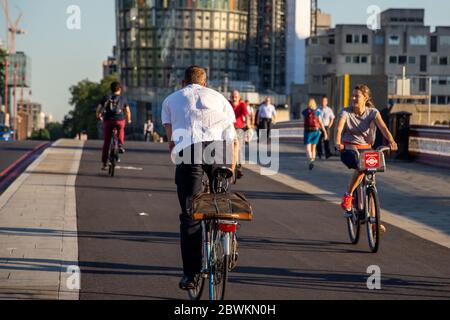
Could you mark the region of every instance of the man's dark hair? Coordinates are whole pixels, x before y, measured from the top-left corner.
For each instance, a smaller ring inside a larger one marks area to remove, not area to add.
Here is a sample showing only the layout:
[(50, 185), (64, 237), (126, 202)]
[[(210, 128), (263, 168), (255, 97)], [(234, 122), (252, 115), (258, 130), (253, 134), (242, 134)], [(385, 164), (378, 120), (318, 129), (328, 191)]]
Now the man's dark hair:
[(115, 81), (113, 83), (112, 81), (110, 88), (112, 93), (114, 93), (118, 91), (118, 90), (122, 88), (121, 84), (119, 82)]
[(192, 84), (198, 84), (202, 85), (207, 82), (206, 81), (207, 77), (205, 69), (199, 66), (195, 65), (188, 67), (185, 72), (185, 76), (184, 80), (187, 85)]
[(324, 96), (323, 94), (322, 99), (328, 99), (328, 98), (325, 94)]

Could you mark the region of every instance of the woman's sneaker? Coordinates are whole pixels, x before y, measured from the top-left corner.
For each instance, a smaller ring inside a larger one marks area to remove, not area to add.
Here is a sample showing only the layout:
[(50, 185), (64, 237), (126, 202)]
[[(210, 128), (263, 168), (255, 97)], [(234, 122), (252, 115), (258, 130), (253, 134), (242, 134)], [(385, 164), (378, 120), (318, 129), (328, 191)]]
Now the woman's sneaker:
[(341, 204), (341, 208), (347, 212), (350, 212), (352, 209), (353, 198), (350, 194), (346, 193), (345, 193), (343, 197), (342, 203)]

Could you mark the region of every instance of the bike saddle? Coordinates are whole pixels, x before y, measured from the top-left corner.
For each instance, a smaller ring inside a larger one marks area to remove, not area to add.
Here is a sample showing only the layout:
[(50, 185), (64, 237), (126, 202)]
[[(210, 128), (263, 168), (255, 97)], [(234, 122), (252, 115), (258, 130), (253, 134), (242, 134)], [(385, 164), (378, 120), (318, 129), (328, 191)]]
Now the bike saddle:
[(229, 179), (233, 177), (233, 172), (230, 168), (226, 167), (220, 167), (213, 170), (213, 176), (217, 178), (222, 177), (226, 177), (224, 178)]

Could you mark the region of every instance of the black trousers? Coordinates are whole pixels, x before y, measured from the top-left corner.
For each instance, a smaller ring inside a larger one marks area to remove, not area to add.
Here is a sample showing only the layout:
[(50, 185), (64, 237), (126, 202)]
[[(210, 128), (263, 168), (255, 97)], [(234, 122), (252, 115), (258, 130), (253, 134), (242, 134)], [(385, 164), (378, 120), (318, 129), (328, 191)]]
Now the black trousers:
[[(267, 140), (268, 142), (270, 138), (270, 134), (272, 126), (272, 119), (266, 118), (262, 118), (261, 120), (260, 118), (259, 129), (260, 134), (262, 132), (260, 130), (264, 129), (267, 130)], [(258, 139), (261, 139), (260, 135), (259, 133), (258, 135)]]
[[(208, 176), (210, 184), (210, 189), (212, 190), (211, 186), (213, 179), (213, 173), (214, 169), (225, 164), (192, 164), (199, 163), (192, 158), (190, 164), (180, 163), (176, 168), (175, 180), (177, 187), (177, 193), (181, 209), (180, 220), (180, 241), (184, 275), (193, 276), (197, 274), (201, 271), (202, 255), (202, 238), (201, 221), (196, 221), (191, 219), (192, 209), (192, 201), (194, 197), (202, 191), (202, 179), (205, 172)], [(204, 143), (203, 147), (207, 146), (210, 143)], [(222, 163), (226, 163), (224, 158)], [(180, 156), (183, 156), (181, 151)]]
[[(330, 144), (330, 140), (324, 141), (324, 136), (325, 135), (321, 134), (317, 148), (317, 153), (319, 157), (321, 157), (325, 154), (326, 157), (330, 157), (331, 155)], [(325, 127), (328, 137), (330, 137), (329, 132), (330, 131), (328, 126)], [(324, 154), (323, 148), (323, 144), (325, 148), (325, 152)]]

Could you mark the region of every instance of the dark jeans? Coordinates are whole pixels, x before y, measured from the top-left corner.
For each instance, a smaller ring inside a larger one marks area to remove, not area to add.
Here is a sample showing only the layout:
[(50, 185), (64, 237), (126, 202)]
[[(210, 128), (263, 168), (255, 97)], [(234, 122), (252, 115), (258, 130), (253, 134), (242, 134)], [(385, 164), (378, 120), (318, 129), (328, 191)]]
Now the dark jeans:
[(263, 129), (267, 130), (267, 140), (268, 142), (270, 138), (270, 134), (272, 126), (272, 119), (267, 118), (263, 118), (261, 120), (260, 118), (259, 129), (258, 139), (262, 138), (261, 137), (260, 135), (261, 131), (259, 131)]
[(215, 168), (223, 165), (187, 164), (182, 163), (176, 167), (175, 181), (177, 186), (178, 197), (182, 213), (180, 215), (180, 240), (184, 274), (188, 276), (193, 276), (201, 271), (202, 253), (202, 237), (201, 222), (192, 220), (191, 218), (192, 208), (192, 201), (194, 196), (202, 192), (202, 178), (205, 171), (211, 184), (213, 180), (212, 173)]
[(323, 146), (324, 144), (325, 150), (325, 155), (326, 157), (330, 157), (332, 154), (331, 155), (330, 144), (330, 135), (329, 133), (330, 131), (328, 126), (325, 127), (329, 139), (326, 141), (324, 141), (324, 136), (325, 135), (321, 134), (317, 148), (317, 152), (319, 157), (321, 157), (324, 155)]

